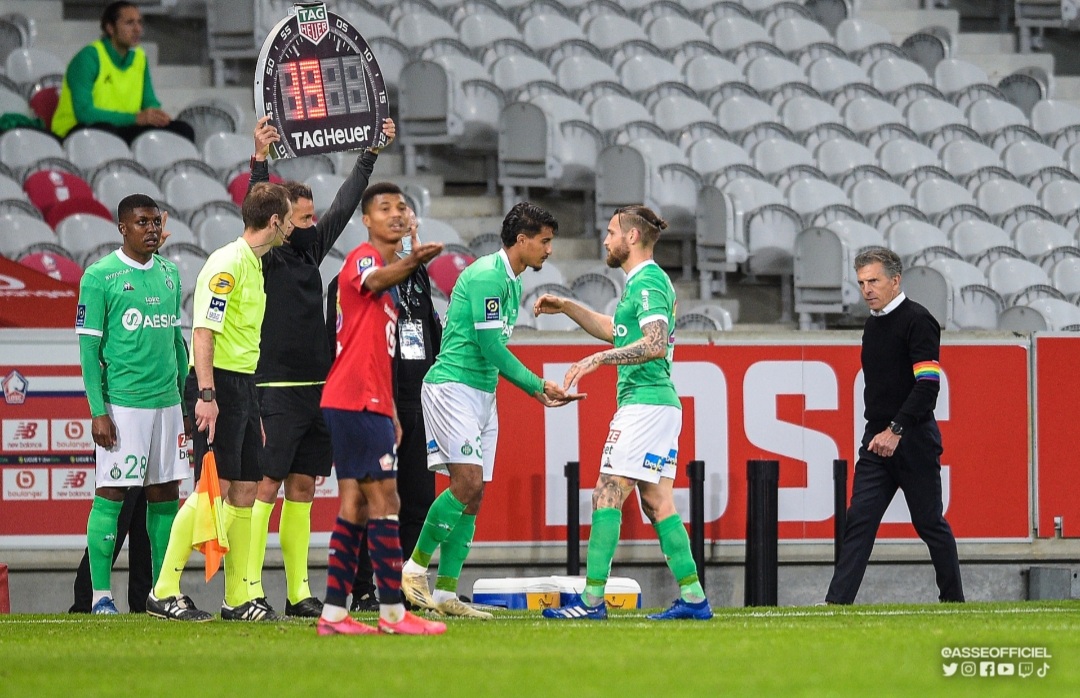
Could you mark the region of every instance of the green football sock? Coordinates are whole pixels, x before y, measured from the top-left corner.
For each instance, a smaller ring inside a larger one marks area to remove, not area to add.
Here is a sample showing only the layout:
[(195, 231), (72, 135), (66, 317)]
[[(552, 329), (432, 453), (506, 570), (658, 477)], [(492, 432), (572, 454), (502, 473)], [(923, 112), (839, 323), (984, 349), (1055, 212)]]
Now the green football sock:
[(173, 522), (161, 569), (154, 588), (154, 596), (160, 599), (181, 595), (180, 580), (184, 568), (191, 554), (196, 514), (196, 501), (199, 493), (193, 492), (180, 508)]
[(286, 499), (283, 504), (279, 527), (280, 542), (286, 575), (288, 601), (294, 604), (312, 596), (308, 581), (308, 560), (311, 532), (311, 502), (297, 502)]
[(95, 496), (87, 523), (87, 545), (93, 591), (111, 591), (111, 574), (117, 529), (117, 522), (122, 506), (122, 501), (112, 501), (100, 496)]
[(440, 494), (432, 504), (424, 523), (415, 549), (410, 560), (423, 567), (427, 567), (434, 552), (448, 537), (463, 515), (466, 505), (459, 501), (448, 488)]
[(470, 551), (476, 527), (476, 515), (462, 514), (457, 524), (442, 543), (435, 588), (456, 593), (458, 583), (463, 565)]
[(679, 514), (673, 514), (653, 525), (668, 565), (679, 585), (681, 598), (685, 601), (695, 603), (703, 601), (706, 597), (698, 578), (696, 565), (692, 555), (689, 538)]
[(151, 547), (152, 563), (152, 578), (155, 584), (161, 571), (169, 540), (173, 522), (179, 510), (179, 500), (173, 500), (162, 502), (147, 502), (146, 525)]
[(225, 604), (235, 607), (246, 603), (249, 599), (246, 575), (248, 558), (250, 553), (251, 521), (252, 509), (233, 506), (223, 502), (223, 511), (225, 516), (227, 533), (230, 548), (224, 559), (225, 577)]
[(247, 590), (250, 599), (260, 598), (265, 596), (261, 580), (267, 542), (269, 521), (274, 508), (274, 503), (267, 503), (256, 500), (251, 508), (250, 529), (250, 546), (247, 558), (246, 576), (248, 581)]
[(612, 561), (619, 541), (622, 515), (621, 509), (605, 507), (596, 509), (593, 513), (587, 555), (586, 585), (584, 596), (585, 603), (590, 606), (596, 606), (604, 601), (604, 591), (610, 572)]

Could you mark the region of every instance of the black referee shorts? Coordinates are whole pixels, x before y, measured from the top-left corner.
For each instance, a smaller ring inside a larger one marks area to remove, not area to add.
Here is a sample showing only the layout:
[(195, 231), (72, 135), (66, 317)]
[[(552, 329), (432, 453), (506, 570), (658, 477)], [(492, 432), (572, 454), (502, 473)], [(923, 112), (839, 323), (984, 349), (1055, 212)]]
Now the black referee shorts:
[(266, 437), (262, 461), (262, 475), (280, 482), (292, 473), (318, 477), (331, 475), (332, 453), (330, 435), (325, 423), (320, 405), (323, 385), (306, 385), (308, 386), (258, 387), (258, 396)]
[[(215, 439), (213, 445), (219, 478), (232, 481), (257, 482), (261, 480), (262, 436), (259, 407), (254, 376), (216, 368), (213, 372), (219, 412), (215, 427)], [(207, 431), (196, 431), (193, 440), (193, 448), (196, 470), (196, 482), (201, 475), (201, 468), (204, 455), (208, 452)], [(193, 422), (199, 385), (196, 374), (192, 368), (185, 384), (185, 396)]]

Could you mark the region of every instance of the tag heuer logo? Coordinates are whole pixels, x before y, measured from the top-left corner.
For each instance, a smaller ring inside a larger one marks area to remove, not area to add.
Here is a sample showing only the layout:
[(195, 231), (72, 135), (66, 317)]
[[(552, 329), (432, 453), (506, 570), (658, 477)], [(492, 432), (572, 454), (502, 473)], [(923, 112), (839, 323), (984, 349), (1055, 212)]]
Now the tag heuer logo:
[(297, 17), (300, 33), (314, 44), (318, 44), (329, 32), (329, 27), (325, 5), (324, 4), (297, 6)]

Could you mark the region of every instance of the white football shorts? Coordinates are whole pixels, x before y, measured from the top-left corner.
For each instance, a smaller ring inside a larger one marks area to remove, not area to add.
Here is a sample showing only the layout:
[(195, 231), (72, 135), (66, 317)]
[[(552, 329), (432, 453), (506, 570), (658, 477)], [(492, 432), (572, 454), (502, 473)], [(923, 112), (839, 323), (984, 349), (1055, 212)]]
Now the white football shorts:
[(182, 411), (180, 405), (156, 409), (123, 407), (106, 404), (107, 411), (116, 426), (117, 442), (111, 450), (96, 446), (96, 486), (101, 487), (132, 487), (158, 484), (182, 480), (190, 474)]
[(427, 444), (427, 461), (429, 470), (447, 473), (449, 463), (463, 463), (479, 465), (483, 468), (483, 481), (492, 481), (498, 433), (498, 419), (495, 394), (481, 391), (466, 385), (452, 382), (435, 384), (426, 382), (422, 384), (421, 397)]
[(656, 484), (663, 478), (674, 479), (677, 468), (677, 452), (682, 423), (682, 410), (673, 406), (661, 405), (631, 404), (618, 409), (610, 423), (609, 432), (602, 452), (600, 474), (616, 475)]

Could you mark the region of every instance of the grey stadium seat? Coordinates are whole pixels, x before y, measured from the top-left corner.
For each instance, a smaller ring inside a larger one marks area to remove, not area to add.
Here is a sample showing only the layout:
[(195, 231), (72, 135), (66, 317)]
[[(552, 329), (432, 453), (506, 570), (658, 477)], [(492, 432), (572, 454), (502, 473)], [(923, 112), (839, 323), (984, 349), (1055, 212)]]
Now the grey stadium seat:
[(1027, 307), (1039, 312), (1045, 320), (1046, 329), (1050, 331), (1080, 331), (1080, 307), (1065, 300), (1054, 298), (1039, 298), (1028, 303)]
[(722, 131), (717, 124), (709, 107), (696, 99), (683, 95), (673, 94), (658, 99), (652, 106), (653, 119), (658, 126), (669, 135), (669, 138), (685, 149), (696, 140), (711, 135), (722, 135)]
[(228, 175), (235, 172), (246, 171), (253, 146), (251, 137), (234, 133), (226, 133), (222, 132), (210, 135), (203, 144), (202, 153), (204, 162), (217, 171), (223, 180), (227, 181)]
[(480, 63), (463, 56), (447, 54), (427, 60), (414, 61), (403, 69), (399, 103), (400, 115), (401, 141), (407, 145), (451, 144), (463, 150), (495, 150), (499, 114), (504, 103), (503, 93), (489, 78), (487, 72)]
[(602, 313), (610, 302), (619, 298), (622, 292), (622, 285), (610, 275), (596, 272), (585, 272), (573, 279), (570, 284), (571, 289), (576, 297), (586, 303), (592, 308)]
[(800, 315), (800, 327), (809, 328), (812, 314), (850, 312), (864, 307), (858, 285), (854, 264), (855, 256), (865, 248), (884, 245), (884, 240), (875, 228), (853, 221), (834, 221), (827, 226), (808, 228), (800, 232), (795, 240), (794, 267), (795, 309)]
[(1064, 217), (1074, 211), (1080, 204), (1080, 183), (1062, 179), (1043, 185), (1038, 192), (1040, 205), (1052, 215), (1058, 218)]
[(864, 215), (875, 215), (892, 206), (912, 203), (911, 197), (904, 188), (890, 181), (876, 178), (867, 178), (856, 182), (850, 189), (849, 194), (853, 207)]
[(852, 55), (874, 44), (884, 42), (892, 42), (892, 37), (888, 29), (871, 21), (864, 19), (849, 18), (840, 23), (835, 32), (837, 45), (847, 53)]
[[(74, 255), (74, 259), (81, 260), (91, 250), (99, 246), (110, 244), (118, 248), (123, 242), (116, 225), (95, 215), (78, 213), (67, 217), (56, 226), (56, 237), (60, 245)], [(170, 242), (182, 242), (182, 240), (174, 240), (170, 237)]]
[(743, 80), (743, 74), (735, 64), (723, 57), (710, 55), (700, 55), (691, 59), (681, 68), (687, 85), (696, 92), (707, 92), (726, 82), (739, 82)]
[(1041, 143), (1019, 140), (1006, 146), (1001, 155), (1005, 168), (1021, 179), (1049, 167), (1064, 167), (1065, 163), (1058, 152), (1052, 148)]
[(931, 80), (925, 70), (916, 63), (894, 56), (888, 56), (880, 59), (872, 64), (867, 72), (873, 86), (885, 94), (897, 92), (908, 86), (918, 84), (932, 85)]
[(815, 150), (816, 163), (819, 169), (831, 178), (838, 179), (855, 167), (878, 164), (872, 152), (859, 142), (841, 138), (834, 138), (822, 142)]
[[(60, 246), (60, 242), (50, 227), (40, 219), (15, 212), (0, 213), (0, 255), (16, 260), (25, 255), (39, 251), (48, 251), (67, 256), (67, 252)], [(120, 242), (113, 242), (114, 249), (120, 246)]]
[(963, 176), (985, 167), (1000, 167), (1002, 163), (997, 153), (990, 148), (982, 144), (969, 141), (954, 141), (944, 145), (939, 154), (943, 168), (955, 176)]
[(803, 217), (803, 221), (809, 221), (816, 213), (829, 206), (847, 206), (849, 202), (847, 196), (843, 190), (830, 182), (808, 178), (796, 180), (789, 185), (785, 193), (788, 205)]
[(829, 103), (819, 99), (807, 96), (794, 96), (784, 101), (779, 108), (779, 113), (783, 124), (797, 134), (812, 131), (815, 127), (828, 123), (842, 123), (842, 118), (838, 110)]
[(676, 15), (663, 15), (651, 20), (646, 27), (646, 31), (650, 40), (659, 48), (666, 51), (671, 51), (689, 42), (696, 41), (709, 43), (709, 37), (699, 22)]
[(723, 52), (733, 52), (751, 42), (762, 42), (771, 43), (772, 40), (765, 28), (760, 24), (751, 20), (735, 16), (718, 17), (708, 29), (708, 33), (713, 44)]
[(773, 56), (760, 56), (750, 61), (744, 68), (744, 72), (750, 85), (760, 92), (764, 93), (778, 88), (787, 83), (807, 83), (806, 77), (798, 65), (786, 59)]
[(1064, 297), (1061, 293), (1051, 286), (1049, 277), (1045, 270), (1033, 262), (1022, 259), (1002, 258), (989, 265), (986, 273), (990, 286), (1004, 298), (1007, 305), (1025, 305), (1032, 300), (1042, 297)]
[(575, 39), (585, 41), (585, 35), (576, 22), (569, 18), (553, 14), (541, 14), (529, 18), (522, 27), (522, 35), (526, 44), (538, 51), (545, 51), (565, 41)]
[(201, 161), (202, 157), (195, 145), (183, 137), (167, 131), (156, 130), (143, 133), (132, 142), (131, 149), (134, 157), (138, 162), (152, 171), (159, 171), (181, 160), (192, 160)]
[(1076, 246), (1076, 235), (1059, 224), (1052, 221), (1033, 219), (1022, 222), (1017, 225), (1012, 234), (1016, 249), (1028, 260), (1041, 264), (1045, 270), (1049, 271), (1056, 259), (1049, 259), (1043, 264), (1043, 259), (1055, 251), (1062, 250), (1065, 256), (1073, 256), (1069, 253), (1075, 249), (1075, 256), (1080, 256), (1080, 250)]
[(629, 41), (647, 41), (648, 37), (643, 28), (635, 21), (627, 17), (615, 14), (603, 14), (589, 19), (585, 27), (586, 39), (603, 51), (608, 51)]
[(0, 136), (0, 160), (8, 167), (17, 172), (21, 172), (35, 163), (45, 158), (64, 158), (64, 152), (59, 142), (51, 135), (37, 130), (25, 128), (17, 128), (6, 131)]
[(988, 250), (999, 247), (1004, 248), (1013, 247), (1013, 242), (1009, 234), (994, 224), (984, 221), (971, 219), (956, 223), (949, 232), (950, 242), (951, 247), (967, 261), (973, 262)]
[(602, 132), (587, 121), (588, 117), (581, 105), (571, 99), (554, 95), (540, 95), (527, 102), (518, 102), (509, 105), (501, 112), (499, 124), (499, 181), (504, 187), (541, 186), (563, 189), (591, 189), (594, 185), (597, 159), (604, 144)]
[(965, 204), (974, 205), (975, 201), (966, 188), (947, 180), (932, 177), (917, 183), (912, 192), (916, 208), (931, 216), (935, 216), (954, 207)]
[(751, 151), (751, 156), (754, 166), (761, 172), (767, 176), (775, 175), (795, 165), (817, 165), (813, 155), (804, 147), (797, 143), (777, 138), (768, 138), (754, 145)]
[(947, 58), (937, 63), (934, 69), (934, 84), (945, 95), (952, 96), (971, 86), (981, 84), (989, 84), (989, 78), (986, 72), (979, 66), (969, 62), (955, 58)]
[(142, 193), (150, 196), (160, 203), (167, 201), (154, 181), (130, 172), (115, 171), (106, 173), (95, 178), (94, 185), (95, 198), (99, 200), (108, 210), (115, 211), (120, 201), (127, 196), (133, 193)]
[(905, 267), (912, 265), (914, 260), (921, 257), (930, 248), (942, 248), (949, 249), (949, 241), (945, 233), (935, 226), (918, 220), (901, 220), (889, 226), (886, 235), (887, 246), (901, 257)]
[(171, 202), (182, 211), (192, 211), (211, 201), (232, 201), (229, 193), (219, 181), (199, 173), (189, 172), (180, 172), (162, 179), (162, 191), (167, 201)]
[(1080, 258), (1071, 257), (1059, 260), (1051, 269), (1050, 276), (1052, 285), (1076, 303), (1080, 299)]
[(895, 177), (901, 177), (920, 167), (931, 166), (939, 166), (940, 162), (936, 153), (926, 146), (918, 142), (901, 138), (897, 138), (882, 144), (877, 151), (877, 162), (886, 172)]
[(507, 55), (496, 60), (490, 67), (490, 72), (493, 82), (506, 93), (511, 93), (533, 82), (541, 82), (556, 83), (555, 75), (546, 64), (532, 57), (520, 55)]
[(242, 219), (237, 216), (223, 213), (214, 213), (202, 219), (195, 227), (195, 233), (201, 247), (207, 252), (211, 252), (233, 241), (244, 233), (244, 224)]
[(734, 164), (750, 164), (750, 157), (742, 147), (725, 138), (714, 136), (709, 136), (696, 141), (686, 148), (686, 152), (691, 168), (698, 172), (706, 175), (715, 173)]
[(321, 217), (332, 203), (337, 193), (346, 180), (344, 176), (333, 174), (317, 173), (307, 178), (304, 182), (312, 191), (316, 209), (316, 216)]
[(931, 261), (925, 266), (911, 268), (904, 273), (903, 289), (915, 300), (927, 306), (945, 328), (949, 330), (996, 329), (999, 315), (1004, 306), (1001, 296), (987, 285), (987, 280), (979, 269), (968, 263), (957, 259), (939, 258)]
[(786, 54), (791, 55), (815, 43), (833, 43), (833, 38), (827, 29), (816, 22), (802, 17), (791, 17), (780, 20), (772, 26), (770, 33), (775, 44)]
[(889, 102), (871, 97), (857, 97), (847, 102), (842, 109), (845, 124), (856, 133), (867, 133), (883, 125), (893, 123), (904, 123), (904, 118), (901, 112)]
[(967, 121), (963, 113), (955, 106), (947, 102), (928, 97), (913, 100), (905, 109), (906, 122), (909, 127), (919, 135), (924, 135), (948, 125), (958, 124), (966, 125)]

